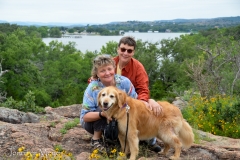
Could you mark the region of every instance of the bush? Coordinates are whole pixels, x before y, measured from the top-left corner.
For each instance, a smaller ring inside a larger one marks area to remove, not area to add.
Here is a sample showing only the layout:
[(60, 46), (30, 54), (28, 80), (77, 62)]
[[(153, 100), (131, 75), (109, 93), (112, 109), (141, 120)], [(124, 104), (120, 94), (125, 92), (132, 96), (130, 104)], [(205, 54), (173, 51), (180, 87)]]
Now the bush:
[(200, 97), (196, 95), (191, 98), (189, 102), (189, 106), (183, 109), (183, 115), (186, 120), (191, 124), (198, 127), (197, 129), (198, 129), (217, 135), (230, 137), (235, 138), (240, 138), (240, 102), (239, 97), (235, 96), (231, 97), (232, 96), (216, 96), (209, 99)]
[(51, 99), (50, 95), (45, 92), (47, 91), (41, 90), (35, 90), (34, 93), (36, 101), (35, 99), (35, 101), (38, 106), (46, 107), (47, 106), (51, 103)]
[(35, 101), (35, 97), (33, 92), (29, 91), (24, 97), (24, 101), (17, 101), (12, 98), (13, 97), (7, 98), (7, 100), (3, 103), (1, 103), (2, 106), (13, 109), (16, 109), (20, 111), (27, 112), (32, 112), (37, 113), (44, 112), (44, 109), (40, 107), (36, 106)]

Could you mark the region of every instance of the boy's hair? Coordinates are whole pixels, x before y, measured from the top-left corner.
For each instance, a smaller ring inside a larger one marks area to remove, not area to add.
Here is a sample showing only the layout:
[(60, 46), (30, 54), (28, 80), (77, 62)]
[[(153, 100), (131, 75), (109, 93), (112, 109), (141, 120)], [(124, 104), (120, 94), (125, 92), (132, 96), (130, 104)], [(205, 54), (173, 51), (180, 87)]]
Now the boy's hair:
[(135, 50), (136, 46), (136, 42), (134, 38), (135, 37), (128, 36), (124, 36), (126, 37), (122, 37), (119, 42), (118, 45), (119, 48), (122, 43), (125, 45), (128, 44), (126, 45), (133, 46)]

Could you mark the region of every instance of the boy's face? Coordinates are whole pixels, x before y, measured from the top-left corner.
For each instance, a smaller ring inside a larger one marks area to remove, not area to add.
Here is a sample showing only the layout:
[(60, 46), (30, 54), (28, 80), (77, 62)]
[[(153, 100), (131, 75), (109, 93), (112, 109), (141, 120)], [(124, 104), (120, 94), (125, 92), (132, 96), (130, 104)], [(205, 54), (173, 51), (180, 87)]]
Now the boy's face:
[(123, 43), (118, 47), (117, 51), (119, 56), (119, 61), (123, 62), (123, 63), (127, 64), (133, 56), (134, 54), (134, 46), (130, 46), (127, 44), (123, 44)]

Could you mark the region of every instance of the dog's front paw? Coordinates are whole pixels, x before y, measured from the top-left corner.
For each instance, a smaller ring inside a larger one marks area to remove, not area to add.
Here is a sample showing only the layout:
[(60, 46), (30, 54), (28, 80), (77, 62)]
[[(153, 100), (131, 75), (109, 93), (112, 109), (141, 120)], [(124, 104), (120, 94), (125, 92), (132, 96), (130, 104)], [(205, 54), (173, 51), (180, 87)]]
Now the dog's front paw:
[(158, 154), (165, 156), (167, 155), (165, 152), (161, 151), (162, 152), (158, 152)]
[(169, 156), (169, 159), (174, 160), (179, 160), (180, 158), (175, 156), (171, 156), (170, 158)]
[(115, 159), (118, 160), (127, 160), (127, 156), (126, 155), (124, 156), (119, 156)]

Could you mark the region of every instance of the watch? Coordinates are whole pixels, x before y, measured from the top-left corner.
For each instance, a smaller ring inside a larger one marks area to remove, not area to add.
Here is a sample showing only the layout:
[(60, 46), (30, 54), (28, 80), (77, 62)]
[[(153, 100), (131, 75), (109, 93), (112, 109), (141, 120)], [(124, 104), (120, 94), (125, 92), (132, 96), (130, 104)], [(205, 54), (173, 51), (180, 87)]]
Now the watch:
[(105, 117), (101, 115), (102, 111), (99, 111), (99, 116), (101, 119)]

